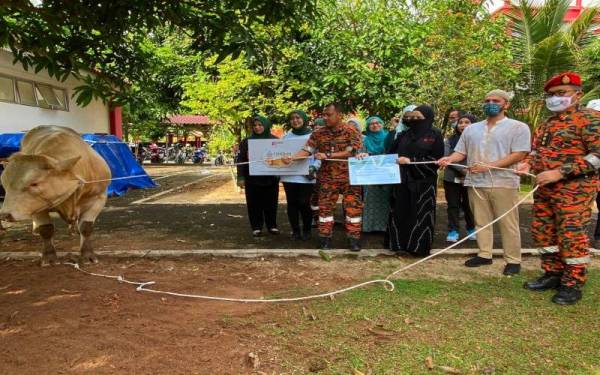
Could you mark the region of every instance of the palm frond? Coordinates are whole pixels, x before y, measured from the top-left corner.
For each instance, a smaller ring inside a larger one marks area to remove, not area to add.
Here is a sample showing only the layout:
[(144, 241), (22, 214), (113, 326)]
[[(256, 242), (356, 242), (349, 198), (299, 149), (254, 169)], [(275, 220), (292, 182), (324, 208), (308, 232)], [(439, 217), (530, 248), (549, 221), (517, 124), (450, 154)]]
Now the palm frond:
[(591, 44), (595, 40), (600, 36), (596, 33), (600, 26), (600, 22), (597, 18), (599, 14), (598, 8), (586, 8), (579, 16), (567, 29), (568, 42), (574, 47), (584, 48)]

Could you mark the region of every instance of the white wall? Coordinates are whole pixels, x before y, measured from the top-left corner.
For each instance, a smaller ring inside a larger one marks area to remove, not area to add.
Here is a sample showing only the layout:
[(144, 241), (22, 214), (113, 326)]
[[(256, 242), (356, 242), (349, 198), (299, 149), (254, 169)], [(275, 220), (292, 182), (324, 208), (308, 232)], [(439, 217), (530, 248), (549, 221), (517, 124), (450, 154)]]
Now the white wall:
[(55, 87), (66, 89), (68, 98), (68, 111), (46, 109), (14, 103), (0, 102), (0, 133), (19, 132), (29, 130), (39, 125), (58, 125), (70, 127), (81, 133), (110, 133), (109, 116), (109, 108), (100, 101), (93, 101), (86, 107), (79, 107), (71, 97), (73, 93), (73, 88), (81, 84), (74, 78), (70, 77), (63, 83), (52, 78), (44, 71), (35, 74), (32, 68), (25, 71), (20, 63), (12, 64), (13, 58), (10, 52), (0, 49), (0, 75), (4, 75), (49, 84)]

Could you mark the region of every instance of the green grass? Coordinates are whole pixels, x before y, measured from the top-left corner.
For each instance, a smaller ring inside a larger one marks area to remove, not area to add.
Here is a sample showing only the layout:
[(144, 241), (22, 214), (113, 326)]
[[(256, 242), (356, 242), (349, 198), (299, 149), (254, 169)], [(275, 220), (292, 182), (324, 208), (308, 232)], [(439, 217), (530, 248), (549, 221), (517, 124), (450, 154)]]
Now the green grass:
[(445, 373), (442, 367), (427, 370), (425, 359), (430, 356), (436, 366), (446, 366), (459, 370), (464, 374), (600, 374), (600, 270), (593, 270), (582, 301), (576, 306), (558, 306), (549, 302), (553, 292), (534, 293), (523, 290), (522, 284), (531, 274), (510, 278), (483, 278), (478, 282), (451, 282), (435, 280), (396, 281), (396, 291), (390, 293), (377, 286), (351, 292), (332, 301), (324, 300), (305, 305), (318, 318), (314, 321), (306, 318), (302, 313), (282, 314), (275, 329), (269, 324), (262, 327), (263, 332), (285, 350), (279, 357), (285, 359), (285, 373), (308, 373), (312, 362), (319, 361), (328, 363), (320, 374), (351, 374), (353, 369), (376, 374), (398, 374)]

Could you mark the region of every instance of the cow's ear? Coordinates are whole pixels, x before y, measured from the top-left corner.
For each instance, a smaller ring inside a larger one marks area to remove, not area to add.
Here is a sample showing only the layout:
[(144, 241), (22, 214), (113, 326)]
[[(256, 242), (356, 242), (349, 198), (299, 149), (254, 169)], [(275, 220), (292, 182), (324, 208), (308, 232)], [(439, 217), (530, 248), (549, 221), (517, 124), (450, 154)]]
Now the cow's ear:
[(59, 161), (56, 162), (54, 166), (55, 169), (62, 172), (71, 170), (75, 165), (81, 158), (81, 156), (77, 156), (75, 157)]

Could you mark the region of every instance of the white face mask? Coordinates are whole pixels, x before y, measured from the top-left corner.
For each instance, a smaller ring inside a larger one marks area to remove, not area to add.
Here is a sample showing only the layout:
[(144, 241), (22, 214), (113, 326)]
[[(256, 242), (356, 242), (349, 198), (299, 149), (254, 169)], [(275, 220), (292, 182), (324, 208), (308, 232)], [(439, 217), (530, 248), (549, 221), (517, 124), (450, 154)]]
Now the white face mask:
[(559, 113), (564, 111), (569, 108), (572, 104), (572, 97), (568, 96), (564, 97), (556, 96), (553, 96), (546, 98), (546, 106), (550, 111)]

